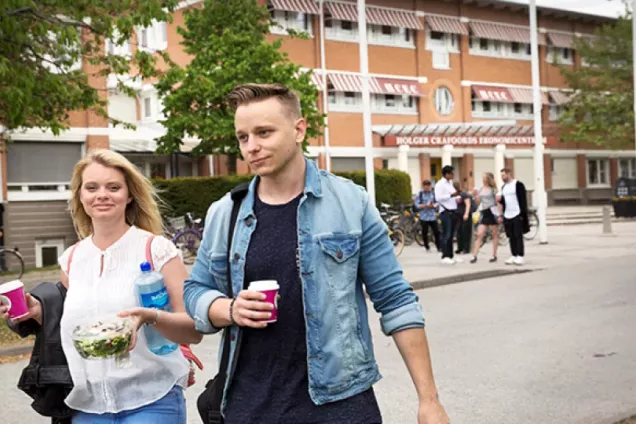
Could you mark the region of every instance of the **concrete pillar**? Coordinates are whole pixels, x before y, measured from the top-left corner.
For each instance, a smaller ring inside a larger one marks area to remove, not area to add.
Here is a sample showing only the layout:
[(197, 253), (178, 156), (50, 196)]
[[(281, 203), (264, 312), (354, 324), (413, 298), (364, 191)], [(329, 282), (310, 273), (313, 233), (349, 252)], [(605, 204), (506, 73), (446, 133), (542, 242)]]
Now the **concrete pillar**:
[(545, 154), (544, 152), (544, 185), (546, 190), (551, 190), (553, 182), (552, 181), (552, 159), (550, 154)]
[(451, 166), (452, 164), (452, 156), (453, 146), (449, 144), (443, 146), (442, 161), (442, 167), (447, 166)]
[(618, 178), (619, 174), (619, 166), (618, 159), (616, 158), (610, 158), (609, 160), (610, 174), (610, 184), (614, 187)]
[(501, 176), (501, 171), (505, 166), (505, 152), (506, 148), (505, 144), (499, 144), (495, 146), (494, 167), (495, 168), (493, 172), (494, 173), (496, 182), (498, 187), (502, 187), (503, 183)]
[(408, 173), (408, 154), (410, 147), (407, 145), (400, 145), (398, 148), (398, 169), (401, 171)]
[[(514, 175), (514, 158), (512, 157), (505, 157), (504, 160), (504, 167), (509, 169), (512, 170), (512, 171)], [(498, 169), (496, 173), (498, 173), (501, 171), (499, 170)]]
[(577, 180), (579, 189), (585, 189), (587, 186), (587, 178), (586, 159), (586, 155), (582, 154), (577, 154), (576, 158), (577, 160)]
[(420, 153), (418, 156), (419, 160), (420, 172), (421, 179), (422, 181), (431, 179), (431, 167), (430, 154), (424, 153)]

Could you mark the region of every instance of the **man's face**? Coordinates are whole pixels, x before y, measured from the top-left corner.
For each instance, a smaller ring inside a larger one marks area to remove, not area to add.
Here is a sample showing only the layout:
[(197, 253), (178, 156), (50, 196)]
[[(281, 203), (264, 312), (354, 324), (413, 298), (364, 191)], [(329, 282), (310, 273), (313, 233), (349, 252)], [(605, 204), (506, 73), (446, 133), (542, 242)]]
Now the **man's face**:
[(508, 183), (511, 178), (510, 175), (505, 172), (501, 172), (501, 176), (502, 180), (504, 183)]
[(241, 153), (254, 173), (262, 177), (267, 176), (274, 176), (280, 173), (291, 161), (297, 155), (302, 153), (300, 146), (305, 137), (306, 131), (306, 123), (304, 119), (298, 119), (291, 116), (292, 115), (276, 97), (239, 106), (236, 111), (234, 120), (236, 133)]
[(449, 172), (445, 174), (444, 173), (444, 178), (450, 181), (452, 181), (454, 177), (454, 173), (453, 172)]
[(431, 185), (429, 184), (425, 184), (427, 185), (423, 185), (423, 190), (428, 193), (429, 192), (431, 191)]

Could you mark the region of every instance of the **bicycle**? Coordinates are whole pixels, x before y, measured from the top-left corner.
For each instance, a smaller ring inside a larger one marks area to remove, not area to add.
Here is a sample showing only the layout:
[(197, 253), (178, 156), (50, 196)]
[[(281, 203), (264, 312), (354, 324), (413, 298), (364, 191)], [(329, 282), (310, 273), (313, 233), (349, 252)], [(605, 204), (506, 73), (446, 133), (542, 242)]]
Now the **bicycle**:
[(167, 234), (175, 245), (181, 252), (183, 262), (187, 265), (193, 264), (196, 258), (201, 242), (203, 235), (203, 228), (201, 225), (201, 218), (195, 219), (189, 211), (184, 217), (168, 218), (166, 228)]
[(15, 249), (0, 248), (0, 282), (4, 283), (10, 281), (19, 279), (23, 276), (25, 268), (24, 265), (24, 260), (17, 247), (13, 248)]
[(525, 240), (529, 241), (534, 239), (538, 233), (539, 225), (539, 220), (538, 215), (536, 209), (531, 209), (528, 213), (528, 222), (530, 231), (523, 236)]
[(413, 212), (412, 205), (403, 205), (400, 207), (401, 211), (399, 218), (398, 227), (404, 231), (406, 237), (405, 243), (408, 247), (415, 241), (420, 247), (425, 245), (418, 214)]
[(403, 251), (405, 244), (406, 237), (404, 231), (399, 226), (399, 221), (400, 215), (392, 209), (390, 205), (382, 203), (380, 206), (380, 214), (388, 229), (390, 239), (391, 239), (396, 256), (399, 256)]

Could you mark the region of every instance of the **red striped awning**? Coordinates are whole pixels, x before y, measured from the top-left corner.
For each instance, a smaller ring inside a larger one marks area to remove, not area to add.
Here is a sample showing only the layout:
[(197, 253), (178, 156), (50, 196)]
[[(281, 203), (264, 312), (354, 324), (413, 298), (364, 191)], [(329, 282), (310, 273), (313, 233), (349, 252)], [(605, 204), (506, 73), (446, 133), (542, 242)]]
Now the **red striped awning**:
[[(530, 44), (530, 32), (529, 28), (518, 26), (486, 22), (469, 22), (470, 29), (475, 37), (503, 41)], [(538, 34), (538, 40), (539, 44), (545, 44), (545, 36), (542, 34)]]
[[(419, 30), (423, 29), (423, 25), (417, 17), (415, 12), (405, 10), (387, 9), (378, 7), (368, 6), (366, 9), (366, 16), (368, 24), (389, 26), (394, 27), (398, 27)], [(333, 19), (352, 22), (358, 22), (358, 10), (356, 4), (351, 4), (331, 2), (325, 3), (327, 11)]]
[(573, 47), (574, 34), (548, 32), (547, 35), (548, 40), (553, 46), (561, 48), (572, 49)]
[(549, 92), (551, 99), (552, 97), (553, 104), (559, 105), (563, 105), (569, 103), (572, 95), (572, 93), (568, 93), (560, 91), (551, 91)]
[[(423, 96), (424, 94), (420, 84), (417, 81), (404, 79), (379, 77), (370, 77), (369, 81), (370, 93), (377, 94), (407, 95), (417, 97)], [(328, 78), (333, 87), (333, 91), (352, 92), (362, 92), (362, 81), (360, 75), (339, 73), (329, 73)]]
[(467, 26), (461, 22), (459, 18), (450, 17), (434, 16), (426, 16), (425, 19), (426, 24), (428, 25), (431, 31), (454, 34), (469, 35), (469, 32)]
[(318, 15), (320, 12), (318, 5), (312, 0), (270, 0), (271, 7), (275, 10), (279, 10), (310, 14), (314, 14)]
[(421, 22), (414, 12), (403, 10), (388, 9), (368, 6), (366, 10), (366, 15), (368, 23), (371, 24), (419, 30), (423, 30), (423, 26)]
[(358, 18), (357, 5), (355, 4), (347, 4), (341, 3), (327, 2), (325, 4), (327, 12), (331, 15), (331, 18), (342, 21), (357, 22)]
[[(477, 99), (484, 101), (507, 103), (516, 103), (533, 104), (533, 95), (532, 88), (518, 87), (507, 87), (489, 86), (473, 85), (472, 89)], [(546, 92), (542, 92), (542, 104), (548, 104), (549, 102)]]
[(319, 74), (314, 71), (311, 76), (312, 83), (314, 84), (319, 91), (323, 91), (324, 89), (324, 87), (322, 81), (322, 75)]

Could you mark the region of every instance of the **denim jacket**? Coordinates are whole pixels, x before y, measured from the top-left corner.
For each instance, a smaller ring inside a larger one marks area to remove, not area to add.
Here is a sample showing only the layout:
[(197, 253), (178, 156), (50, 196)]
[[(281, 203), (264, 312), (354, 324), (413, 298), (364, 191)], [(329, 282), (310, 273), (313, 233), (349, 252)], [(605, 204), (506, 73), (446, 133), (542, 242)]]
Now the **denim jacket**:
[[(345, 399), (365, 391), (381, 378), (375, 359), (365, 297), (365, 290), (381, 317), (381, 328), (386, 335), (409, 328), (424, 327), (424, 320), (417, 296), (404, 278), (385, 225), (374, 205), (370, 204), (366, 191), (352, 182), (318, 169), (312, 161), (306, 161), (305, 189), (298, 208), (298, 264), (302, 284), (307, 336), (307, 355), (310, 398), (318, 405)], [(226, 260), (228, 232), (232, 203), (229, 194), (210, 206), (205, 221), (204, 237), (189, 279), (185, 281), (184, 298), (187, 312), (194, 319), (196, 329), (202, 333), (214, 333), (220, 331), (209, 322), (208, 311), (214, 299), (227, 296)], [(255, 183), (253, 179), (239, 211), (230, 256), (233, 293), (239, 293), (243, 287), (245, 260), (251, 235), (258, 224), (253, 211)], [(231, 328), (230, 358), (234, 358), (239, 338), (239, 327)], [(223, 408), (236, 364), (231, 360), (228, 366)]]

